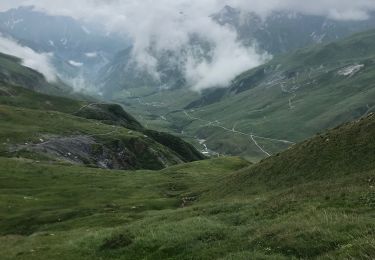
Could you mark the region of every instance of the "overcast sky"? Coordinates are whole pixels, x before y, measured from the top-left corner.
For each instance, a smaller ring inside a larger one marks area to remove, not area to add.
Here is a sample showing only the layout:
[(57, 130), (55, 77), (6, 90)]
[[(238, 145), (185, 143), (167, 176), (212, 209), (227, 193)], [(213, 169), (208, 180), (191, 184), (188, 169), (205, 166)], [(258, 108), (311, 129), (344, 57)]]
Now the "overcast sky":
[(208, 17), (219, 10), (227, 4), (247, 11), (252, 11), (265, 16), (276, 10), (288, 10), (317, 15), (323, 15), (335, 20), (363, 20), (368, 18), (368, 12), (375, 10), (375, 0), (315, 0), (311, 1), (299, 0), (166, 0), (31, 0), (1, 0), (0, 10), (4, 10), (22, 5), (34, 5), (40, 10), (53, 14), (68, 15), (77, 18), (102, 24), (109, 30), (125, 34), (131, 37), (134, 42), (133, 56), (139, 63), (150, 71), (155, 71), (156, 59), (147, 51), (151, 45), (155, 51), (171, 50), (175, 52), (196, 53), (193, 49), (185, 50), (190, 37), (193, 33), (215, 46), (212, 52), (213, 59), (209, 61), (197, 59), (193, 56), (184, 57), (184, 63), (185, 75), (192, 86), (196, 89), (202, 89), (216, 85), (225, 85), (236, 75), (247, 69), (258, 65), (266, 60), (269, 56), (255, 52), (255, 48), (242, 46), (237, 40), (237, 34), (229, 28), (220, 26)]
[(120, 16), (127, 16), (130, 12), (155, 13), (161, 10), (169, 9), (169, 11), (192, 10), (202, 13), (210, 14), (216, 10), (227, 4), (235, 7), (239, 7), (244, 10), (250, 10), (258, 13), (265, 14), (275, 10), (292, 10), (310, 14), (325, 15), (335, 19), (365, 19), (368, 12), (375, 10), (375, 0), (316, 0), (312, 1), (292, 0), (189, 0), (52, 0), (1, 0), (0, 10), (5, 10), (22, 5), (34, 5), (54, 13), (71, 15), (77, 17), (85, 17), (96, 16), (99, 14), (116, 19)]

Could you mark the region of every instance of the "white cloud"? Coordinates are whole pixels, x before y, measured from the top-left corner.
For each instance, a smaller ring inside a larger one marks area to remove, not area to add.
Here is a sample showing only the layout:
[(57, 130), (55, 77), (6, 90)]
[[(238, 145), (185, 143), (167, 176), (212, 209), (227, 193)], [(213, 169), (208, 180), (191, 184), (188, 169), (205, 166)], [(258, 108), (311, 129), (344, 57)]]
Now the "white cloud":
[(38, 53), (27, 47), (22, 46), (13, 40), (8, 38), (3, 37), (0, 33), (0, 52), (3, 53), (20, 58), (22, 61), (22, 65), (33, 69), (43, 74), (48, 82), (52, 82), (56, 81), (56, 73), (53, 66), (50, 61), (51, 55), (46, 53)]
[[(225, 5), (229, 5), (245, 11), (253, 11), (265, 17), (273, 11), (286, 10), (316, 15), (323, 15), (335, 20), (360, 20), (367, 19), (369, 12), (375, 11), (375, 0), (316, 0), (312, 1), (290, 0), (156, 0), (37, 0), (2, 0), (2, 6), (7, 8), (21, 5), (35, 5), (39, 10), (43, 10), (51, 14), (62, 14), (103, 24), (109, 31), (122, 33), (132, 38), (134, 47), (133, 56), (140, 66), (146, 68), (151, 72), (155, 72), (157, 61), (155, 54), (170, 51), (181, 54), (178, 64), (184, 68), (188, 82), (192, 84), (195, 89), (224, 85), (242, 71), (258, 65), (265, 60), (265, 55), (256, 52), (254, 47), (245, 47), (238, 42), (236, 33), (230, 29), (219, 25), (211, 20), (209, 16), (218, 11)], [(189, 45), (192, 36), (198, 37), (214, 46), (210, 54), (210, 59), (202, 59), (195, 54), (202, 50), (202, 46), (193, 46)]]
[[(52, 14), (60, 14), (73, 16), (77, 18), (92, 18), (107, 17), (106, 24), (114, 24), (128, 21), (129, 14), (148, 14), (152, 17), (161, 12), (168, 10), (172, 12), (195, 9), (199, 14), (204, 13), (207, 15), (212, 14), (212, 11), (227, 5), (239, 8), (243, 10), (252, 11), (262, 14), (266, 14), (273, 11), (286, 10), (301, 12), (306, 14), (325, 15), (334, 19), (364, 19), (371, 12), (375, 10), (375, 0), (318, 0), (312, 1), (290, 0), (185, 0), (161, 0), (157, 1), (153, 0), (82, 0), (78, 1), (74, 0), (1, 0), (0, 11), (2, 11), (23, 5), (33, 5), (40, 9), (43, 9)], [(143, 19), (148, 19), (148, 16), (144, 16)]]
[[(225, 27), (217, 27), (216, 30), (210, 29), (209, 39), (213, 40), (212, 44), (216, 45), (215, 46), (210, 53), (211, 57), (210, 59), (201, 59), (193, 54), (187, 55), (186, 59), (185, 72), (186, 78), (194, 90), (200, 90), (211, 87), (223, 87), (228, 85), (233, 78), (245, 70), (258, 66), (271, 57), (266, 54), (259, 54), (254, 47), (246, 47), (242, 45), (236, 39), (237, 35)], [(229, 30), (223, 33), (222, 30)]]

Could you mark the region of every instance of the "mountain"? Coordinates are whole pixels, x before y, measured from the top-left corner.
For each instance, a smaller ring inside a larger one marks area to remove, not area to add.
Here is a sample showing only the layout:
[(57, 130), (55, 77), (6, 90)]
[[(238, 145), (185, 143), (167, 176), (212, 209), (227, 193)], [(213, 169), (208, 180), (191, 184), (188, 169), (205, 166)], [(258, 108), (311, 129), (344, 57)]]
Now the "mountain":
[[(337, 21), (321, 16), (308, 15), (292, 12), (275, 12), (264, 18), (254, 13), (245, 13), (233, 8), (229, 6), (226, 6), (217, 13), (212, 15), (212, 19), (221, 25), (230, 27), (237, 32), (239, 41), (245, 46), (256, 46), (260, 53), (266, 52), (272, 55), (280, 55), (316, 44), (327, 43), (341, 39), (353, 34), (375, 28), (375, 15), (371, 14), (369, 19), (362, 21)], [(187, 51), (179, 51), (175, 53), (168, 51), (157, 53), (150, 51), (157, 63), (156, 70), (160, 77), (156, 77), (146, 69), (138, 66), (131, 58), (132, 47), (123, 50), (100, 71), (101, 76), (97, 82), (106, 98), (116, 97), (119, 92), (139, 87), (148, 87), (154, 91), (159, 91), (165, 89), (172, 89), (186, 87), (186, 80), (184, 74), (184, 65), (177, 61), (183, 61)], [(191, 46), (199, 46), (201, 50), (206, 50), (202, 57), (209, 56), (211, 47), (202, 39), (197, 39), (192, 36), (189, 45), (184, 48), (188, 51)]]
[(166, 130), (183, 136), (188, 140), (196, 140), (195, 144), (206, 152), (237, 155), (242, 155), (254, 160), (274, 154), (318, 132), (361, 117), (375, 110), (375, 89), (373, 83), (375, 72), (374, 59), (375, 31), (372, 30), (330, 43), (310, 47), (276, 57), (270, 62), (239, 75), (228, 88), (206, 90), (201, 95), (185, 90), (174, 90), (158, 92), (133, 90), (133, 97), (118, 96), (117, 102), (123, 102), (127, 108), (141, 114), (144, 123), (154, 128)]
[(2, 199), (0, 205), (0, 250), (0, 257), (4, 259), (70, 259), (74, 258), (93, 259), (286, 259), (372, 259), (375, 254), (373, 237), (375, 231), (374, 216), (375, 198), (374, 193), (375, 177), (375, 114), (370, 114), (360, 120), (346, 124), (297, 144), (288, 150), (255, 164), (251, 164), (239, 158), (220, 158), (179, 165), (159, 171), (114, 171), (32, 160), (0, 157), (0, 194)]
[(87, 101), (72, 99), (73, 95), (67, 95), (63, 97), (54, 96), (49, 94), (62, 94), (58, 86), (47, 83), (42, 75), (35, 71), (20, 65), (18, 59), (0, 54), (0, 116), (1, 120), (0, 151), (1, 156), (33, 159), (38, 161), (82, 165), (112, 169), (159, 169), (179, 163), (200, 160), (204, 158), (195, 148), (180, 139), (165, 133), (160, 133), (146, 129), (130, 115), (124, 111), (120, 105), (103, 103), (98, 101)]
[(375, 28), (375, 14), (370, 14), (369, 19), (356, 21), (334, 20), (324, 16), (310, 15), (289, 11), (276, 11), (264, 18), (254, 13), (247, 13), (233, 8), (229, 6), (225, 6), (221, 11), (212, 16), (215, 21), (222, 25), (229, 26), (236, 30), (240, 40), (246, 45), (250, 45), (256, 43), (259, 49), (264, 50), (273, 55), (277, 55), (289, 52), (312, 45), (322, 43), (327, 43), (341, 39), (356, 33), (368, 30)]
[(0, 13), (0, 33), (6, 36), (11, 37), (23, 45), (27, 46), (38, 52), (53, 53), (53, 61), (62, 78), (70, 83), (74, 83), (76, 88), (85, 88), (84, 84), (93, 84), (98, 71), (110, 61), (116, 53), (128, 45), (128, 40), (101, 30), (94, 24), (90, 24), (64, 16), (52, 16), (36, 10), (32, 7), (21, 7)]

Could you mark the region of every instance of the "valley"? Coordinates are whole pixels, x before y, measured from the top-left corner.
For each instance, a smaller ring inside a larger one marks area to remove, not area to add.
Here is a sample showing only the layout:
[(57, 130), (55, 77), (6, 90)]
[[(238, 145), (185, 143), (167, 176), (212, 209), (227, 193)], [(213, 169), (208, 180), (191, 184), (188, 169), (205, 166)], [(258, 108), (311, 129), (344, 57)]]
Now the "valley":
[[(118, 98), (115, 102), (122, 102), (128, 111), (137, 111), (142, 114), (140, 120), (149, 126), (179, 135), (187, 140), (196, 139), (204, 139), (212, 150), (220, 154), (242, 155), (254, 161), (277, 152), (320, 131), (360, 117), (373, 111), (374, 90), (371, 79), (374, 74), (374, 54), (371, 46), (375, 42), (374, 31), (369, 31), (341, 41), (300, 50), (292, 54), (281, 56), (260, 67), (249, 71), (236, 78), (228, 88), (207, 91), (199, 97), (194, 93), (187, 93), (181, 90), (165, 90), (154, 93), (139, 94), (135, 102), (133, 97)], [(173, 103), (166, 103), (161, 107), (149, 105), (153, 102), (160, 102), (163, 96), (169, 96)], [(360, 53), (356, 49), (359, 45), (363, 48)], [(178, 98), (183, 94), (183, 99)], [(132, 89), (126, 91), (131, 93)], [(352, 50), (349, 54), (348, 49)]]

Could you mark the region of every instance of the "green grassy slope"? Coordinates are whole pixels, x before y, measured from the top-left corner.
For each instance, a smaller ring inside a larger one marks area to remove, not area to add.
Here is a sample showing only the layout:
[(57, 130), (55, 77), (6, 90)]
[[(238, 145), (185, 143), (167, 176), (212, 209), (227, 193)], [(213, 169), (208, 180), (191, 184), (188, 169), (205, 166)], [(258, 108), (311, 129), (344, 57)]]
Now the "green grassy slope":
[[(284, 149), (291, 144), (283, 141), (298, 142), (316, 133), (324, 130), (355, 119), (375, 110), (375, 90), (374, 86), (375, 72), (375, 31), (369, 31), (332, 43), (299, 50), (294, 53), (279, 57), (262, 66), (244, 73), (236, 78), (229, 88), (209, 91), (197, 99), (196, 94), (184, 94), (182, 101), (177, 91), (169, 91), (177, 98), (170, 97), (164, 101), (166, 108), (173, 104), (170, 110), (159, 108), (150, 109), (143, 104), (150, 104), (155, 100), (160, 101), (159, 94), (148, 95), (142, 98), (142, 104), (131, 100), (125, 99), (128, 104), (143, 112), (145, 121), (151, 127), (167, 129), (172, 132), (181, 133), (188, 139), (204, 139), (209, 149), (220, 153), (242, 155), (256, 160)], [(248, 137), (253, 133), (256, 143)], [(355, 70), (351, 75), (349, 72), (350, 68)]]
[(229, 178), (231, 185), (225, 184), (226, 189), (219, 189), (226, 195), (233, 193), (243, 194), (245, 192), (251, 194), (263, 189), (271, 190), (283, 188), (289, 188), (295, 185), (310, 185), (315, 182), (331, 184), (336, 182), (340, 179), (348, 179), (355, 178), (361, 179), (364, 183), (368, 182), (369, 188), (374, 180), (370, 177), (366, 180), (366, 176), (375, 169), (375, 112), (354, 122), (350, 122), (330, 130), (326, 133), (316, 135), (310, 139), (291, 147), (285, 151), (263, 160), (255, 165), (235, 174)]
[(142, 132), (138, 132), (122, 126), (110, 125), (97, 121), (83, 118), (53, 110), (39, 110), (7, 105), (0, 105), (0, 116), (1, 120), (0, 129), (0, 153), (9, 157), (18, 156), (29, 158), (37, 158), (41, 160), (60, 160), (68, 162), (101, 165), (111, 168), (159, 169), (166, 166), (187, 161), (192, 161), (204, 158), (198, 153), (187, 156), (182, 152), (196, 151), (193, 147), (189, 147), (182, 141), (174, 146), (166, 145), (156, 141)]
[(77, 164), (82, 164), (107, 168), (126, 169), (157, 169), (183, 162), (199, 160), (205, 158), (193, 146), (171, 135), (150, 131), (142, 126), (136, 119), (122, 109), (121, 105), (83, 101), (66, 97), (54, 96), (46, 93), (65, 94), (53, 85), (46, 82), (42, 75), (19, 64), (19, 60), (5, 55), (0, 55), (0, 117), (0, 151), (1, 155), (11, 157), (15, 156), (36, 159), (43, 161), (60, 161)]
[(183, 162), (176, 153), (139, 132), (134, 132), (122, 127), (108, 125), (58, 112), (34, 110), (0, 105), (1, 131), (0, 137), (1, 143), (1, 154), (10, 157), (16, 156), (37, 159), (45, 161), (54, 160), (113, 168), (146, 169), (159, 169), (169, 165)]
[[(52, 165), (25, 160), (0, 158), (0, 176), (1, 180), (0, 189), (0, 259), (7, 259), (19, 258), (24, 259), (68, 259), (75, 258), (86, 259), (112, 256), (112, 249), (116, 250), (131, 242), (128, 237), (115, 234), (116, 230), (120, 231), (126, 225), (137, 222), (143, 219), (159, 219), (158, 214), (162, 211), (166, 213), (180, 208), (185, 200), (192, 200), (204, 189), (206, 184), (210, 183), (218, 178), (248, 165), (246, 161), (235, 158), (199, 162), (173, 167), (159, 172), (145, 171), (128, 172), (122, 171), (113, 171), (63, 165)], [(145, 248), (141, 250), (134, 249), (133, 253), (123, 256), (129, 259), (139, 258), (146, 253), (149, 254), (154, 250), (145, 244)], [(112, 234), (116, 237), (114, 241), (110, 241)], [(152, 239), (146, 231), (145, 236)]]
[(297, 145), (284, 152), (254, 165), (237, 158), (224, 158), (202, 161), (175, 166), (161, 171), (112, 171), (64, 165), (51, 165), (29, 160), (0, 158), (0, 218), (0, 258), (5, 259), (228, 259), (373, 259), (375, 255), (375, 214), (375, 153), (375, 115), (371, 114), (363, 120), (345, 125)]

